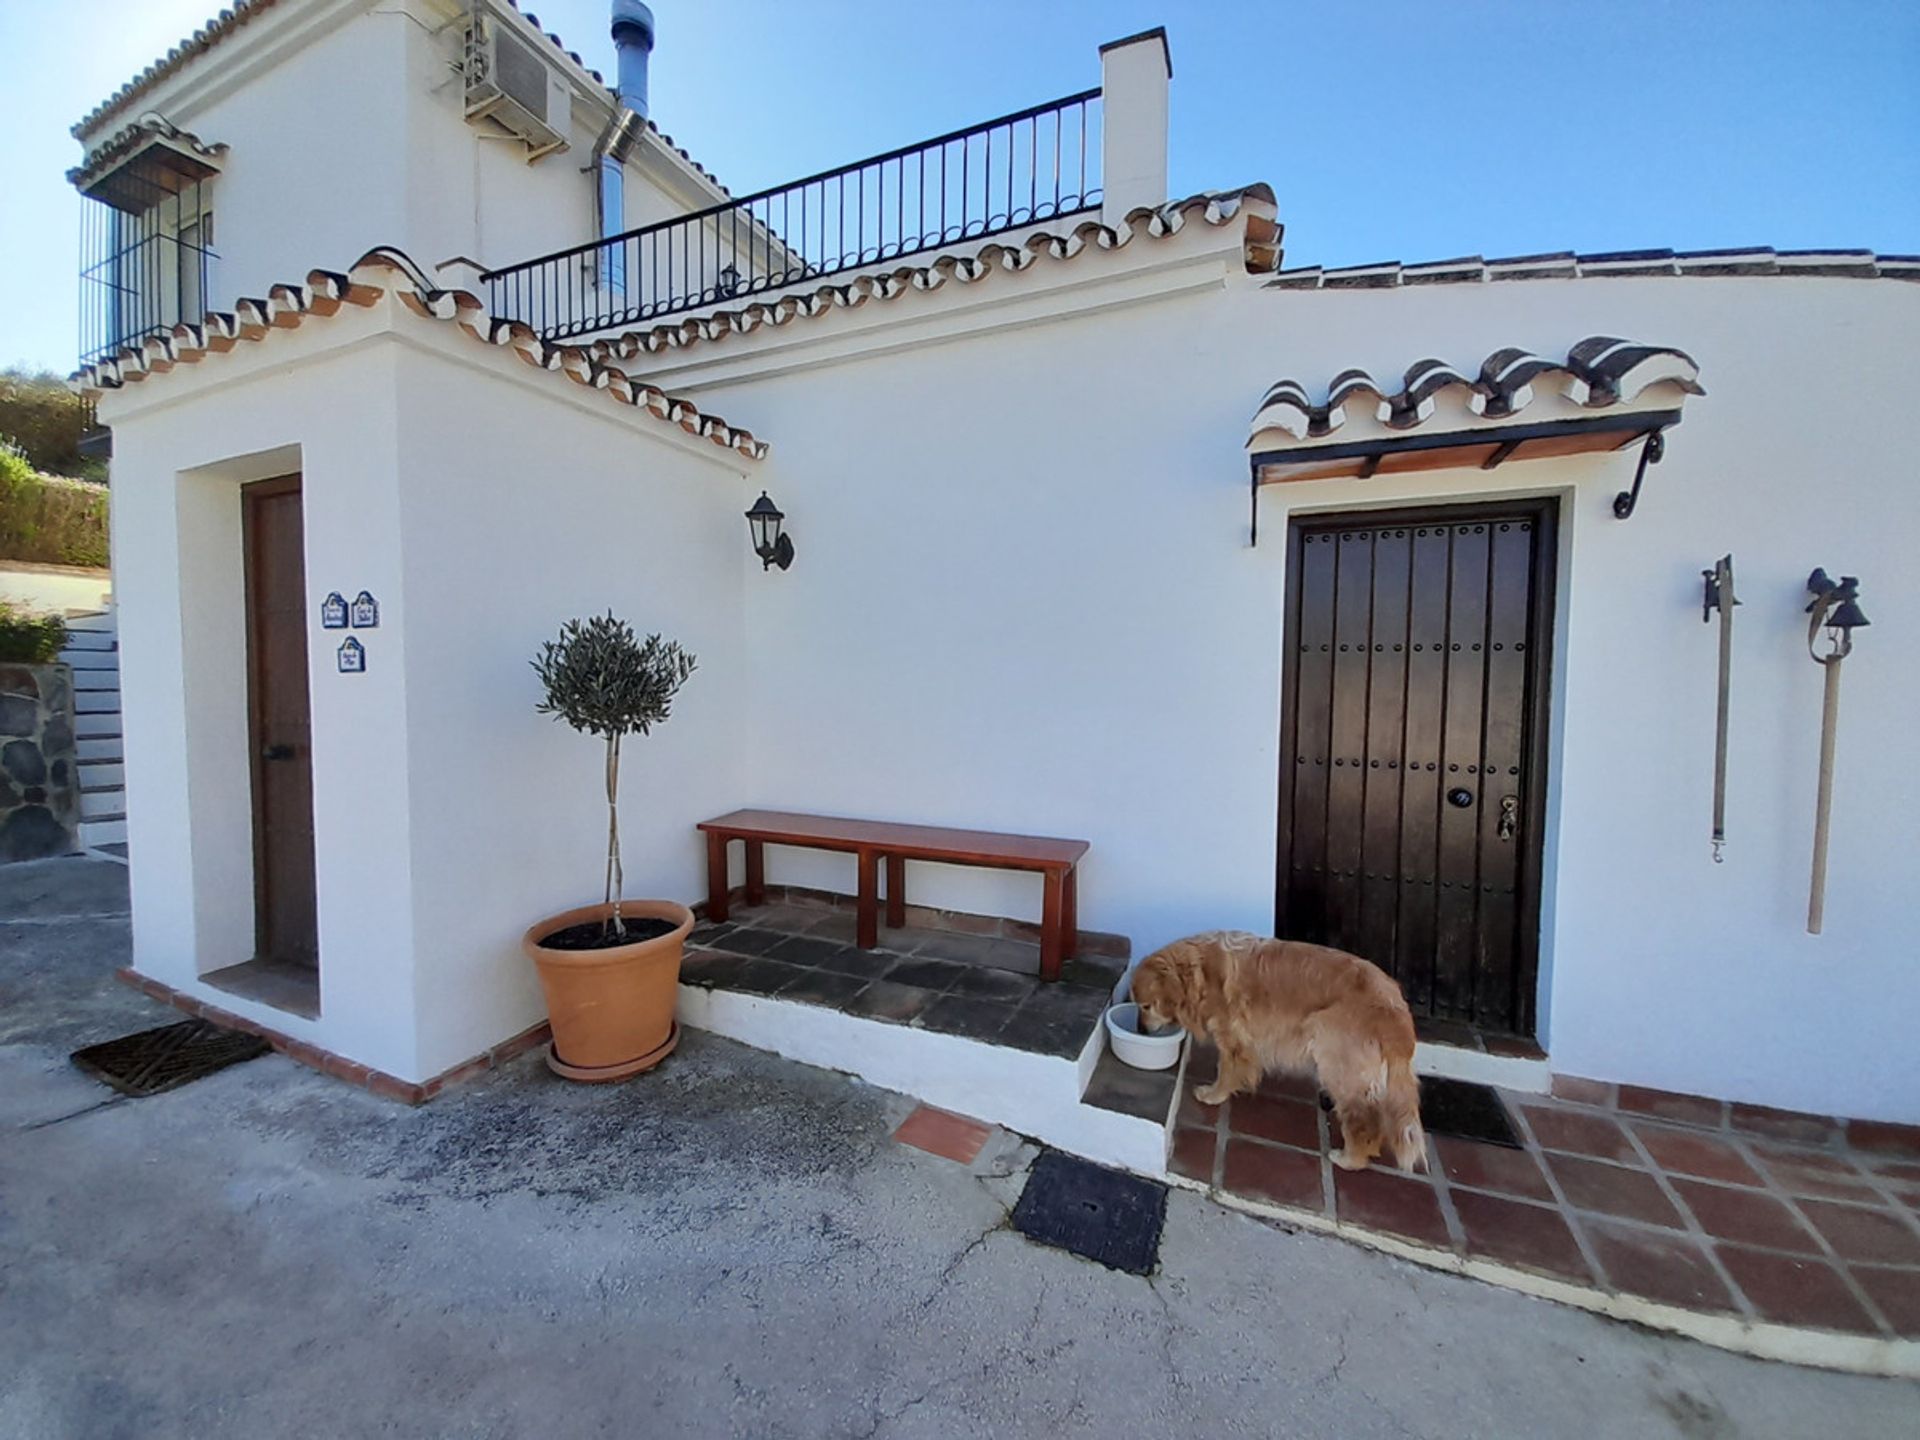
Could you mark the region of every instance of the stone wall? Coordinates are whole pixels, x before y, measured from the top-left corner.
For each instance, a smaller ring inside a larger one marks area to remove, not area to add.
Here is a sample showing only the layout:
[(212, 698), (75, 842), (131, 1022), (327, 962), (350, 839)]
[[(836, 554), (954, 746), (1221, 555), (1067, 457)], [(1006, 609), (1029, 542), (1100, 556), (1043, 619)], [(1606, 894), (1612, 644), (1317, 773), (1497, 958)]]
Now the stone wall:
[(71, 672), (65, 664), (38, 665), (0, 664), (0, 863), (70, 854), (78, 849), (79, 797)]

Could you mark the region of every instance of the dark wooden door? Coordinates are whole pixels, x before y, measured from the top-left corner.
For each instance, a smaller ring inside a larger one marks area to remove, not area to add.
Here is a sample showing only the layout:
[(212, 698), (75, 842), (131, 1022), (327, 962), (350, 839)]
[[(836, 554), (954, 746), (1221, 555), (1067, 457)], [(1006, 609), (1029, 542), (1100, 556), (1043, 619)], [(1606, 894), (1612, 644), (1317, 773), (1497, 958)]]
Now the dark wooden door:
[(1533, 1034), (1555, 521), (1553, 501), (1532, 501), (1308, 518), (1290, 526), (1282, 731), (1276, 934), (1344, 948), (1376, 962), (1399, 980), (1416, 1014), (1468, 1022), (1491, 1031)]
[(302, 509), (298, 475), (246, 485), (242, 490), (247, 625), (256, 901), (256, 958), (312, 967), (318, 965)]

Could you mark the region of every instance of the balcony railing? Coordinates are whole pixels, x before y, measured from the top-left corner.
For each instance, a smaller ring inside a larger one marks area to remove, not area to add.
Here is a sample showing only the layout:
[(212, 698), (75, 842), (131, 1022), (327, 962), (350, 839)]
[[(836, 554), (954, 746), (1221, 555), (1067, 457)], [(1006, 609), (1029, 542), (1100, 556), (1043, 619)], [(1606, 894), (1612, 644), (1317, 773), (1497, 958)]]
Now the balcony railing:
[(1022, 230), (1061, 216), (1097, 209), (1102, 198), (1099, 89), (1093, 89), (704, 210), (483, 274), (493, 314), (522, 321), (548, 339), (572, 337), (773, 292), (795, 284), (994, 234)]
[(199, 323), (210, 302), (215, 253), (195, 240), (192, 226), (187, 235), (144, 226), (140, 218), (99, 207), (105, 213), (88, 218), (100, 226), (98, 235), (83, 237), (83, 266), (80, 273), (80, 364), (87, 365), (185, 321)]

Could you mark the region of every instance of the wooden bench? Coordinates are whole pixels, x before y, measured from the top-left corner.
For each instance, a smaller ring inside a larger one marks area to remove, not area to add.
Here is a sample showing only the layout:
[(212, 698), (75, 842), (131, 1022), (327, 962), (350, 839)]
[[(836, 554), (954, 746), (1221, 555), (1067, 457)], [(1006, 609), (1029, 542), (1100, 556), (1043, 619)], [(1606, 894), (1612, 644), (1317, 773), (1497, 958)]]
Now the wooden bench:
[(728, 843), (743, 840), (746, 858), (745, 900), (750, 907), (764, 902), (764, 846), (768, 843), (854, 854), (857, 866), (857, 944), (870, 950), (878, 944), (878, 863), (885, 858), (887, 925), (897, 927), (905, 925), (905, 862), (910, 859), (1040, 873), (1043, 878), (1040, 973), (1044, 980), (1057, 980), (1064, 961), (1078, 952), (1076, 864), (1090, 847), (1081, 841), (759, 810), (740, 810), (699, 824), (707, 839), (709, 892), (706, 918), (716, 922), (727, 920), (729, 896)]

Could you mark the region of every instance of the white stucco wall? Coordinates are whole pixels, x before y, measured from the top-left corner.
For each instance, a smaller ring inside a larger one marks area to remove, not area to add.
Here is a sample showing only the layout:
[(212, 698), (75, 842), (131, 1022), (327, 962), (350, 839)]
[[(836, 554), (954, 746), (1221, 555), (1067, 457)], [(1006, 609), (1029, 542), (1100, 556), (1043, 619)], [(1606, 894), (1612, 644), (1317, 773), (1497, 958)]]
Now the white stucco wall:
[(405, 564), (414, 975), (422, 1076), (447, 1068), (545, 1016), (536, 977), (519, 948), (521, 932), (546, 915), (600, 900), (605, 853), (604, 744), (533, 710), (541, 692), (529, 661), (566, 619), (608, 612), (682, 643), (700, 662), (663, 727), (623, 745), (621, 807), (626, 894), (693, 901), (704, 893), (704, 854), (694, 824), (732, 805), (744, 786), (746, 732), (753, 722), (742, 621), (748, 462), (611, 401), (456, 336), (448, 354), (408, 353), (401, 362), (401, 527)]
[[(1558, 1071), (1859, 1116), (1920, 1119), (1920, 1063), (1903, 1035), (1920, 988), (1913, 964), (1918, 675), (1904, 641), (1920, 618), (1905, 559), (1920, 528), (1920, 499), (1905, 477), (1898, 364), (1920, 313), (1920, 291), (1897, 283), (1759, 278), (1515, 283), (1364, 292), (1261, 292), (1242, 280), (1213, 293), (833, 364), (788, 355), (777, 378), (727, 378), (700, 398), (777, 442), (763, 479), (784, 509), (800, 555), (790, 573), (748, 577), (750, 672), (780, 719), (752, 727), (753, 781), (742, 802), (1078, 836), (1093, 841), (1082, 889), (1082, 924), (1132, 935), (1137, 953), (1196, 928), (1272, 926), (1284, 519), (1296, 510), (1525, 492), (1565, 498), (1540, 1014)], [(1508, 343), (1553, 354), (1596, 332), (1681, 346), (1698, 358), (1710, 395), (1690, 401), (1634, 520), (1614, 521), (1609, 502), (1632, 477), (1632, 454), (1268, 490), (1260, 549), (1247, 548), (1245, 424), (1266, 384), (1285, 374), (1320, 384), (1350, 364), (1387, 378), (1430, 354), (1467, 369)], [(1861, 575), (1872, 628), (1847, 671), (1827, 934), (1803, 933), (1821, 675), (1804, 653), (1803, 581), (1814, 565)], [(1740, 580), (1727, 864), (1709, 860), (1715, 635), (1699, 623), (1700, 570), (1731, 549)], [(1033, 916), (1036, 888), (984, 873), (916, 867), (910, 890), (927, 903)], [(772, 878), (851, 888), (837, 859), (775, 851)]]
[[(273, 284), (300, 281), (313, 267), (343, 269), (376, 245), (396, 245), (428, 267), (458, 255), (497, 267), (595, 239), (594, 182), (583, 170), (612, 108), (582, 73), (577, 81), (567, 148), (528, 164), (525, 146), (489, 125), (466, 122), (461, 78), (448, 67), (461, 57), (460, 4), (444, 0), (282, 0), (104, 123), (103, 135), (152, 110), (204, 140), (230, 146), (204, 196), (216, 220), (209, 308), (228, 309), (239, 296), (265, 296)], [(635, 226), (711, 204), (715, 195), (649, 133), (628, 163), (628, 222)], [(537, 36), (528, 42), (563, 63), (547, 39)]]

